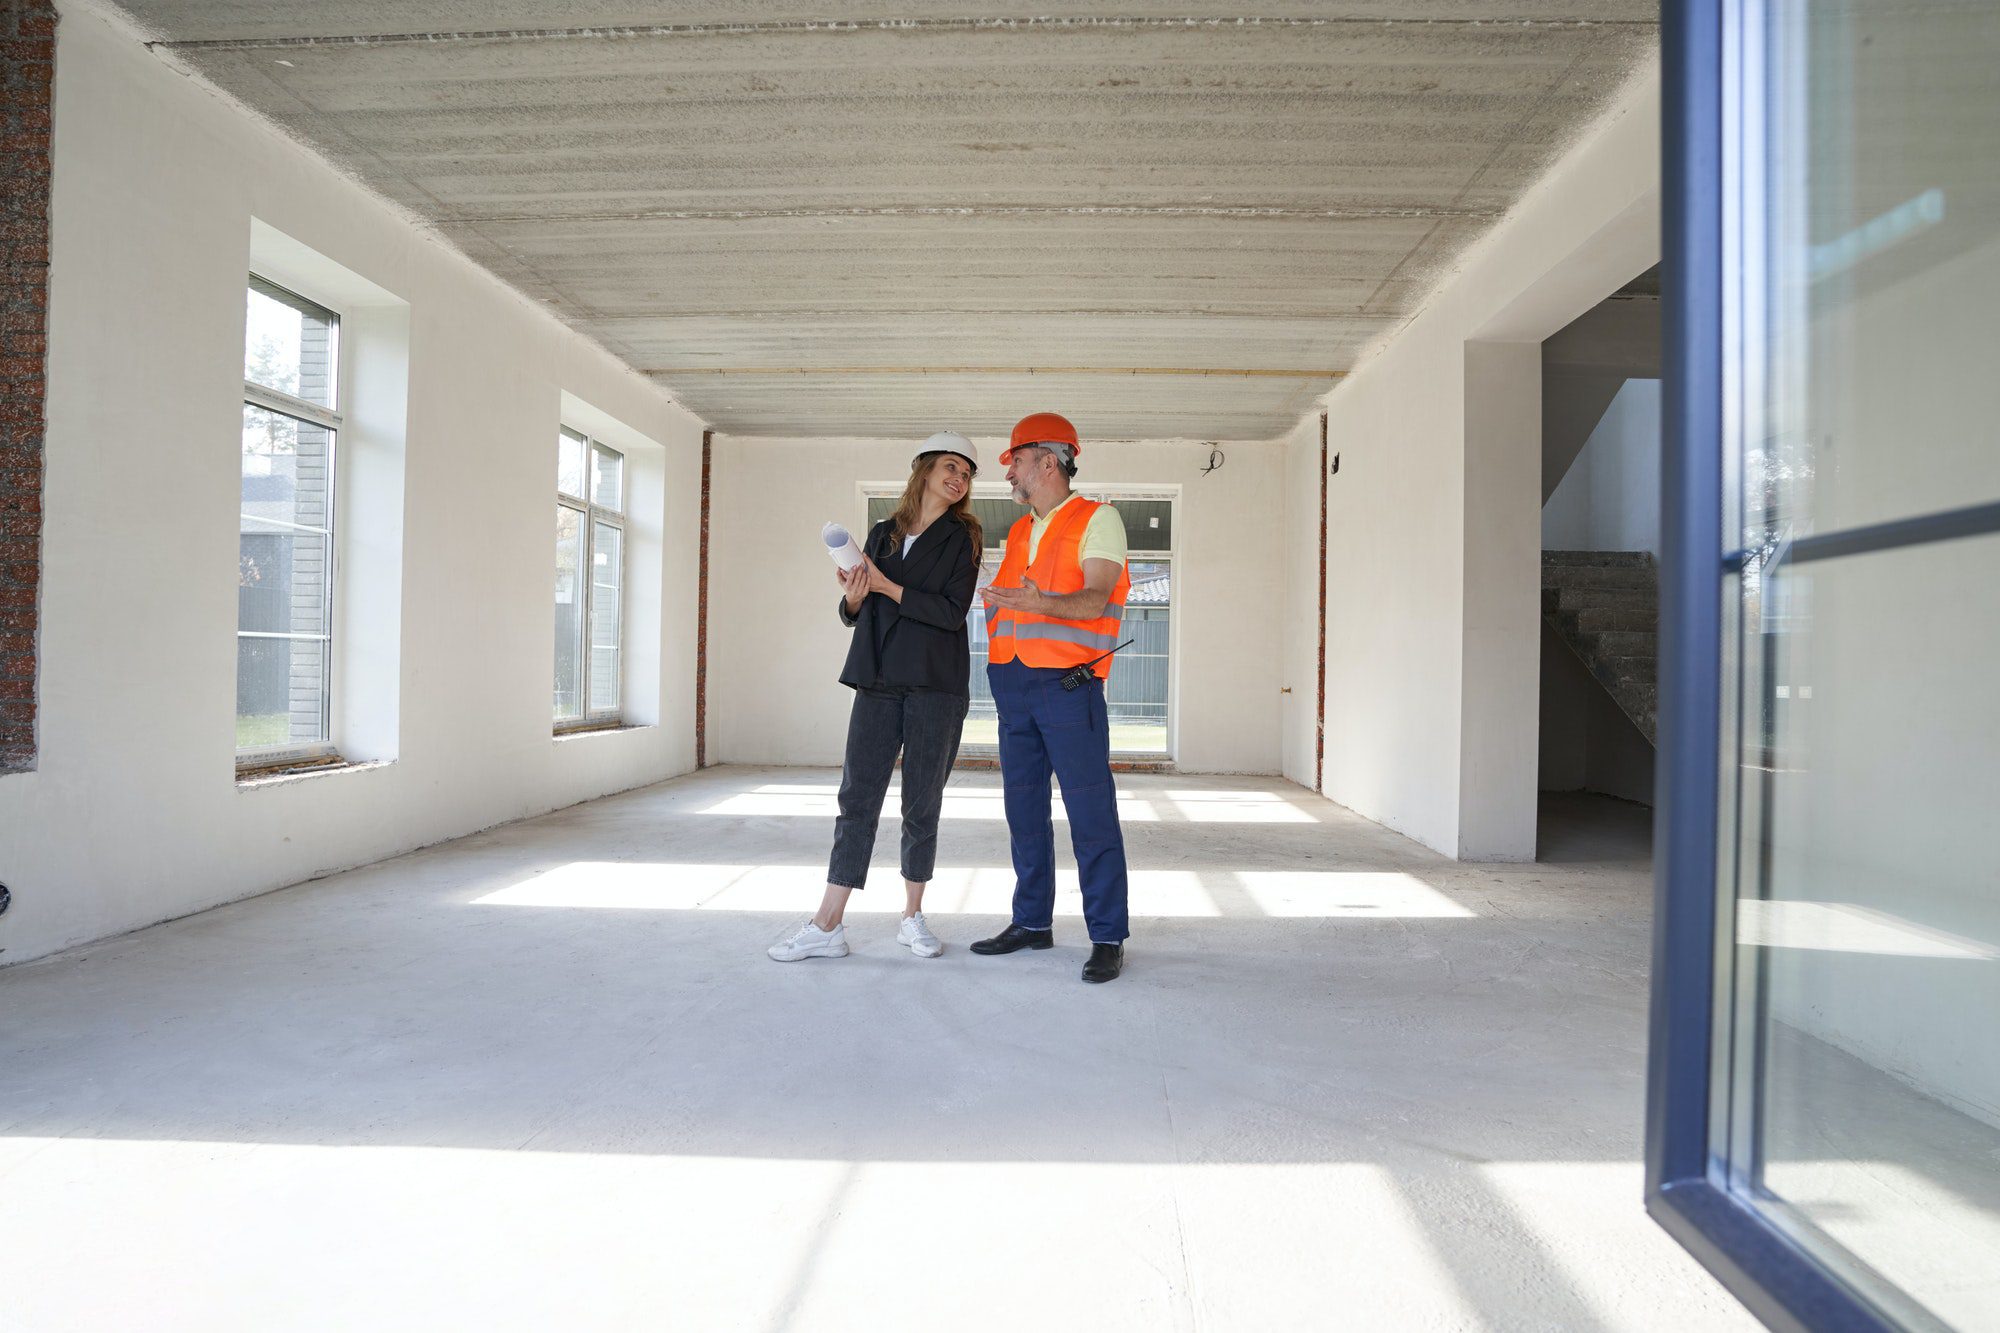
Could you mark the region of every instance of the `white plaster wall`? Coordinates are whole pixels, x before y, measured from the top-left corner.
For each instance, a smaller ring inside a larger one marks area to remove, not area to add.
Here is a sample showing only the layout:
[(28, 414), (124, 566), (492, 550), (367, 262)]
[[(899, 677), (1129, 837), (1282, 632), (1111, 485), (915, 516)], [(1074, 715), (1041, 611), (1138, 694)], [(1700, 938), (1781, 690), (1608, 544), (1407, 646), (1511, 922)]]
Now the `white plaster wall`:
[[(863, 485), (906, 481), (915, 441), (717, 437), (713, 442), (708, 726), (711, 761), (803, 765), (839, 764), (852, 695), (837, 679), (851, 633), (835, 617), (836, 583), (817, 533), (828, 519), (864, 528)], [(1183, 771), (1273, 773), (1279, 769), (1278, 716), (1284, 544), (1283, 449), (1275, 443), (1225, 443), (1226, 464), (1204, 478), (1211, 445), (1190, 441), (1098, 442), (1086, 437), (1078, 485), (1123, 484), (1182, 487), (1175, 519), (1175, 662), (1170, 695), (1177, 719), (1175, 759)], [(998, 480), (1002, 438), (977, 437), (984, 482)]]
[(1658, 379), (1629, 379), (1622, 385), (1567, 474), (1543, 508), (1542, 546), (1553, 550), (1646, 551), (1658, 558), (1660, 545), (1661, 383)]
[(1532, 861), (1536, 855), (1538, 722), (1535, 708), (1521, 706), (1539, 697), (1541, 421), (1541, 357), (1539, 344), (1524, 341), (1468, 340), (1464, 345), (1464, 408), (1465, 492), (1460, 740), (1457, 856), (1471, 860)]
[[(14, 962), (550, 808), (670, 776), (692, 766), (692, 694), (700, 423), (609, 356), (417, 229), (401, 214), (230, 103), (165, 65), (86, 9), (64, 9), (57, 63), (38, 770), (0, 778), (0, 862), (16, 902), (0, 925), (0, 962)], [(233, 759), (239, 416), (244, 290), (253, 216), (408, 302), (409, 334), (397, 754), (394, 763), (250, 789), (237, 787)], [(660, 680), (656, 727), (556, 741), (551, 735), (554, 438), (565, 390), (652, 439), (664, 578), (641, 570), (633, 585), (663, 588), (651, 625)]]
[[(1616, 103), (1443, 281), (1415, 318), (1394, 333), (1327, 397), (1331, 448), (1344, 458), (1330, 493), (1326, 770), (1324, 794), (1362, 814), (1455, 857), (1523, 858), (1533, 855), (1539, 620), (1534, 607), (1540, 507), (1539, 362), (1521, 354), (1534, 393), (1499, 382), (1497, 402), (1467, 401), (1468, 344), (1537, 345), (1658, 260), (1659, 70), (1651, 65), (1638, 73)], [(1289, 581), (1286, 621), (1301, 625), (1318, 614), (1309, 587)], [(1295, 757), (1306, 720), (1291, 716), (1282, 752)], [(1530, 473), (1524, 486), (1511, 475), (1517, 466)]]
[(1631, 378), (1658, 379), (1661, 373), (1661, 321), (1659, 297), (1627, 295), (1604, 301), (1542, 343), (1544, 429), (1542, 491), (1545, 502), (1573, 464), (1619, 390)]
[[(1399, 355), (1391, 373), (1352, 381), (1329, 402), (1329, 450), (1342, 453), (1342, 471), (1330, 479), (1328, 510), (1327, 709), (1323, 790), (1329, 797), (1380, 823), (1444, 850), (1456, 851), (1462, 571), (1462, 344)], [(1303, 623), (1315, 614), (1315, 607), (1301, 603), (1291, 614)], [(1415, 377), (1431, 374), (1419, 391)]]
[(1321, 491), (1319, 422), (1316, 414), (1307, 417), (1282, 443), (1283, 520), (1285, 529), (1282, 673), (1279, 715), (1282, 775), (1309, 789), (1316, 788), (1319, 669), (1318, 604), (1320, 585), (1319, 531)]

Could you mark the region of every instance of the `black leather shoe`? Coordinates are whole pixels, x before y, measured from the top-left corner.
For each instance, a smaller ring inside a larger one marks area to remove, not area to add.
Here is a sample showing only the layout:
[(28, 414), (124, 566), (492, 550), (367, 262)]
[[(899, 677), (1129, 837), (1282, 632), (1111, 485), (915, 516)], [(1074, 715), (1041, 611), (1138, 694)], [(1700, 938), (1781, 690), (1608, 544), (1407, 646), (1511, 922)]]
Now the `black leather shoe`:
[(984, 955), (1006, 954), (1025, 948), (1041, 950), (1053, 947), (1052, 930), (1030, 930), (1011, 923), (998, 936), (974, 942), (969, 946), (972, 952)]
[(1094, 943), (1090, 957), (1081, 973), (1082, 980), (1089, 983), (1102, 983), (1117, 978), (1122, 970), (1123, 944)]

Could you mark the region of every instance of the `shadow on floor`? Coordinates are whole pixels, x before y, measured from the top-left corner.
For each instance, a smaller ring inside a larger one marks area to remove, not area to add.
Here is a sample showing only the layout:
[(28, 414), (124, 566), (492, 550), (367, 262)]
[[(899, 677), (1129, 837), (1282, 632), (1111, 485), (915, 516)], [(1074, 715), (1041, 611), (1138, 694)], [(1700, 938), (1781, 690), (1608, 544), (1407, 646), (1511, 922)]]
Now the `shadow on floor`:
[(1650, 875), (1653, 816), (1653, 807), (1591, 792), (1541, 792), (1538, 800), (1537, 863), (1553, 865), (1620, 864), (1643, 866)]

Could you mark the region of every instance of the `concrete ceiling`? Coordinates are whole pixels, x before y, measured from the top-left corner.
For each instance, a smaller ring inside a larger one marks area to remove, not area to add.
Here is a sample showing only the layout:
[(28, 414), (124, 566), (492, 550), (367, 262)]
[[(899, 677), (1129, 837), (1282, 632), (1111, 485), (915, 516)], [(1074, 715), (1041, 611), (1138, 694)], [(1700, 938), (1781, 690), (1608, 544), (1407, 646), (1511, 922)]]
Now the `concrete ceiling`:
[(720, 431), (737, 434), (920, 436), (943, 426), (992, 435), (1029, 410), (1061, 409), (1093, 438), (1269, 438), (1290, 429), (1366, 344), (1406, 317), (1434, 277), (1535, 179), (1656, 43), (1650, 0), (1396, 0), (1340, 5), (1268, 2), (1255, 20), (1196, 20), (1158, 0), (1126, 0), (1097, 17), (1036, 18), (1033, 6), (987, 2), (975, 18), (935, 0), (883, 4), (461, 0), (125, 0), (125, 10), (181, 59), (436, 226), (476, 260), (659, 381)]

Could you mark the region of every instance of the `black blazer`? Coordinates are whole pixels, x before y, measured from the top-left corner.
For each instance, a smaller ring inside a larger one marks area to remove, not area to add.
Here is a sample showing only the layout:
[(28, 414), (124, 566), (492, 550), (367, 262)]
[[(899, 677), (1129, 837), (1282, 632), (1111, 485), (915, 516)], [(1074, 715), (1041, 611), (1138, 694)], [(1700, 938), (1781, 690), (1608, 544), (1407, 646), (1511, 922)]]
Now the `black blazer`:
[(863, 549), (888, 578), (905, 588), (901, 604), (881, 593), (869, 593), (855, 617), (848, 617), (844, 595), (836, 602), (842, 623), (853, 627), (852, 643), (839, 680), (851, 687), (908, 686), (967, 696), (970, 688), (970, 652), (966, 622), (977, 580), (980, 558), (963, 523), (949, 513), (940, 516), (917, 539), (905, 558), (901, 541), (891, 537), (891, 520), (885, 520), (871, 529)]

